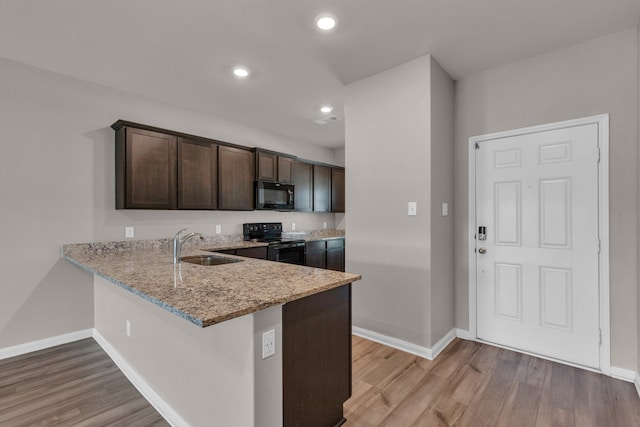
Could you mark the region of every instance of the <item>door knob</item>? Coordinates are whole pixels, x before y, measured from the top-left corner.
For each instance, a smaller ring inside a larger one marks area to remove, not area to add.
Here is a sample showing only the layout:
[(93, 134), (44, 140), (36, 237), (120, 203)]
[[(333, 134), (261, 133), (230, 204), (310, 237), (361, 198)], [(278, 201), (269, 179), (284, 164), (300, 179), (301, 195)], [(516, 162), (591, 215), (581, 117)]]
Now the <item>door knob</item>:
[(481, 247), (481, 248), (478, 249), (478, 252), (481, 254), (485, 254), (486, 252), (486, 248)]

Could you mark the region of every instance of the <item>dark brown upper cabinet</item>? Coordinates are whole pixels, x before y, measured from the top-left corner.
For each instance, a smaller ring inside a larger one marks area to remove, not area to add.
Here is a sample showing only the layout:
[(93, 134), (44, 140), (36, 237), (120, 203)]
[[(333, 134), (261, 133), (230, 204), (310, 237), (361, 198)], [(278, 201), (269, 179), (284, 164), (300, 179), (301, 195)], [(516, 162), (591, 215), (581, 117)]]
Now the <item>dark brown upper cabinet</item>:
[(315, 165), (313, 167), (313, 212), (331, 212), (331, 168), (327, 166)]
[(275, 153), (258, 150), (256, 154), (256, 175), (258, 180), (273, 181), (285, 183), (293, 183), (293, 163), (294, 159), (290, 157), (280, 155)]
[(254, 151), (225, 146), (219, 146), (218, 151), (218, 172), (219, 198), (218, 209), (227, 210), (254, 210), (254, 174), (255, 168)]
[(210, 142), (184, 138), (178, 138), (178, 209), (196, 209), (209, 210), (218, 208), (218, 145)]
[(295, 211), (309, 212), (313, 211), (313, 164), (299, 161), (293, 161), (293, 181), (295, 188)]
[(331, 168), (331, 212), (345, 212), (345, 168)]
[(116, 130), (116, 209), (177, 209), (177, 140), (175, 136), (153, 131), (119, 126)]

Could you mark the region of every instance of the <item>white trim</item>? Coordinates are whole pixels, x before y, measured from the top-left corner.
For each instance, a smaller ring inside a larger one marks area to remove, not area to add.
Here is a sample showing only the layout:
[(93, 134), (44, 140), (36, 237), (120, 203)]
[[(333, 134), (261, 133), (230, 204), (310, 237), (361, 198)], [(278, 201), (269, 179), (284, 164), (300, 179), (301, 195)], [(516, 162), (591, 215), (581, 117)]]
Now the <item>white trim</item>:
[(638, 373), (636, 373), (634, 380), (634, 382), (637, 393), (639, 396), (640, 398), (640, 374)]
[(0, 360), (25, 354), (49, 348), (83, 339), (92, 337), (93, 329), (86, 329), (43, 339), (1, 349), (0, 350)]
[(358, 327), (354, 326), (352, 328), (352, 333), (355, 335), (411, 354), (431, 360), (435, 359), (456, 337), (456, 330), (452, 329), (431, 348), (427, 348), (396, 338), (385, 335)]
[(611, 366), (611, 377), (617, 379), (632, 383), (636, 382), (636, 378), (638, 378), (638, 373), (632, 370)]
[(160, 414), (168, 423), (175, 427), (189, 427), (189, 425), (144, 379), (117, 351), (96, 329), (93, 329), (93, 337), (126, 377), (143, 396)]
[(475, 337), (473, 337), (470, 331), (457, 328), (455, 331), (458, 338), (466, 340), (475, 340)]
[(583, 125), (590, 124), (598, 124), (598, 145), (600, 149), (599, 178), (599, 227), (601, 247), (599, 259), (599, 294), (600, 316), (599, 321), (602, 334), (602, 342), (600, 348), (600, 372), (606, 375), (611, 375), (610, 354), (611, 339), (610, 326), (610, 300), (609, 263), (610, 252), (609, 247), (609, 114), (604, 114), (525, 128), (470, 137), (468, 141), (468, 215), (469, 239), (468, 243), (469, 285), (469, 339), (473, 340), (477, 339), (477, 289), (475, 245), (476, 216), (476, 151), (475, 147), (477, 143), (484, 141)]

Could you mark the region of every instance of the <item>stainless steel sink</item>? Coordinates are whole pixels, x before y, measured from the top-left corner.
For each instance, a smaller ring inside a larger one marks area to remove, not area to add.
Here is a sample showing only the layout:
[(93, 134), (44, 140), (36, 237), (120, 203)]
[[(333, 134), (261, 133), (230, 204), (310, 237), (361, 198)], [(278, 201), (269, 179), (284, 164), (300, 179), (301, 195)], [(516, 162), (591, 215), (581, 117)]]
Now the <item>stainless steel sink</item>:
[(206, 266), (210, 266), (227, 264), (241, 262), (244, 260), (224, 257), (217, 255), (197, 255), (195, 256), (191, 256), (181, 257), (180, 260), (186, 262), (198, 265)]

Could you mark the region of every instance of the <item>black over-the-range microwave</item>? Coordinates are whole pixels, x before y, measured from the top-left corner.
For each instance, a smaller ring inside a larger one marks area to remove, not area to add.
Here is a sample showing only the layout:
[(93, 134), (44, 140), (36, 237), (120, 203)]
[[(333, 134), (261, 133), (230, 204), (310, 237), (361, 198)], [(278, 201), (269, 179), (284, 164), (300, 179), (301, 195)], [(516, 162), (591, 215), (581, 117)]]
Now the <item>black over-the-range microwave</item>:
[(257, 181), (255, 186), (256, 204), (256, 209), (267, 210), (278, 210), (283, 211), (294, 210), (294, 185), (275, 182), (263, 181)]

